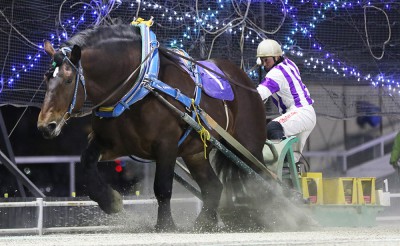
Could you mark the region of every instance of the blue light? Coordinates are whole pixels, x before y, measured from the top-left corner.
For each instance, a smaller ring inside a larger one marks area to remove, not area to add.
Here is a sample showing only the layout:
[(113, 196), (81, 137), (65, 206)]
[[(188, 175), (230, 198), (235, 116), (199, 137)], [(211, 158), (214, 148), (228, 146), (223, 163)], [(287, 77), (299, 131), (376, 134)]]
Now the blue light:
[[(316, 26), (326, 19), (325, 13), (341, 10), (348, 8), (362, 7), (366, 4), (371, 5), (371, 1), (347, 1), (333, 0), (329, 1), (309, 0), (301, 0), (301, 3), (307, 8), (311, 8), (314, 15), (308, 16), (304, 20), (304, 16), (298, 16), (300, 12), (297, 8), (300, 2), (284, 0), (282, 8), (280, 4), (281, 11), (289, 13), (294, 23), (292, 29), (288, 30), (286, 37), (282, 46), (287, 52), (297, 56), (307, 56), (307, 53), (302, 52), (297, 49), (293, 50), (293, 45), (304, 51), (310, 47), (300, 47), (301, 41), (305, 40), (311, 42), (311, 47), (314, 51), (316, 59), (319, 59), (318, 70), (331, 73), (336, 73), (341, 76), (337, 71), (347, 71), (348, 75), (363, 77), (357, 69), (348, 67), (338, 61), (339, 57), (332, 58), (333, 53), (323, 49), (324, 45), (319, 43), (315, 38)], [(201, 24), (210, 30), (219, 30), (224, 27), (227, 33), (236, 34), (236, 30), (242, 30), (236, 26), (234, 31), (232, 28), (226, 28), (226, 25), (232, 25), (232, 23), (225, 21), (222, 23), (218, 21), (218, 9), (224, 9), (224, 3), (229, 1), (216, 0), (217, 5), (214, 7), (208, 7), (206, 12), (199, 16), (203, 19), (197, 19), (192, 12), (187, 12), (181, 13), (164, 7), (156, 3), (153, 5), (148, 2), (138, 0), (128, 1), (119, 1), (119, 0), (105, 1), (93, 0), (83, 6), (85, 11), (79, 19), (82, 23), (89, 14), (89, 19), (104, 17), (111, 9), (111, 3), (115, 3), (130, 2), (128, 4), (134, 8), (135, 3), (141, 3), (145, 7), (152, 11), (159, 11), (162, 17), (166, 15), (163, 13), (172, 13), (175, 18), (169, 17), (169, 20), (173, 23), (182, 21), (184, 16), (187, 27), (183, 31), (182, 36), (178, 34), (177, 37), (183, 36), (185, 40), (190, 39), (192, 34), (195, 40), (195, 34), (199, 33), (198, 29)], [(70, 35), (76, 32), (78, 28), (85, 25), (74, 22), (75, 17), (69, 17), (69, 19), (64, 19), (63, 24), (68, 32), (61, 33), (62, 39), (65, 39)], [(245, 37), (245, 42), (254, 47), (256, 40), (259, 40), (259, 33), (254, 33), (249, 32)], [(393, 1), (381, 1), (385, 9), (389, 9), (390, 5)], [(175, 39), (170, 45), (183, 47), (182, 40), (178, 45)], [(271, 4), (276, 4), (281, 1), (261, 1)], [(39, 60), (28, 54), (27, 59), (37, 61)], [(13, 76), (17, 78), (17, 69), (13, 68)], [(102, 11), (99, 14), (96, 6), (101, 6)], [(329, 67), (329, 65), (338, 63), (338, 67)], [(51, 40), (56, 38), (55, 34), (50, 34)], [(99, 15), (99, 17), (94, 17), (90, 14)], [(315, 65), (313, 61), (308, 67)], [(195, 22), (190, 28), (190, 22)], [(372, 82), (372, 77), (366, 79)], [(382, 83), (388, 83), (385, 78)], [(26, 66), (33, 67), (33, 63)], [(23, 64), (22, 69), (27, 70)], [(57, 37), (60, 44), (61, 38)], [(40, 58), (39, 54), (35, 57)], [(44, 48), (40, 45), (40, 49)], [(147, 10), (144, 7), (143, 11)], [(151, 6), (155, 7), (150, 9)]]

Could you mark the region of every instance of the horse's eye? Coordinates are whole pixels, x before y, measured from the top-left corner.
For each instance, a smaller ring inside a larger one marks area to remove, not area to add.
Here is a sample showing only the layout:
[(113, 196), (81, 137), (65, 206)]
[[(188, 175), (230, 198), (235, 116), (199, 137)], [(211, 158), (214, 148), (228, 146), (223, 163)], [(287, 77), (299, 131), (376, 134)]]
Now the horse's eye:
[(56, 67), (53, 73), (53, 77), (56, 77), (59, 71), (59, 67)]

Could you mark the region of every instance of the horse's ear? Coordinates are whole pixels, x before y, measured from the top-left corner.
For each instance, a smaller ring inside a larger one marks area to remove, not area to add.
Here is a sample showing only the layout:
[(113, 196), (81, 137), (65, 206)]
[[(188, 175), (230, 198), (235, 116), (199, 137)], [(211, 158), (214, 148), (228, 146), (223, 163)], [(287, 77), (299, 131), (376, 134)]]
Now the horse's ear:
[(71, 52), (70, 59), (73, 64), (77, 64), (81, 57), (81, 49), (78, 45), (74, 45)]
[(52, 57), (54, 56), (55, 51), (50, 41), (46, 40), (44, 43), (44, 49), (47, 54)]

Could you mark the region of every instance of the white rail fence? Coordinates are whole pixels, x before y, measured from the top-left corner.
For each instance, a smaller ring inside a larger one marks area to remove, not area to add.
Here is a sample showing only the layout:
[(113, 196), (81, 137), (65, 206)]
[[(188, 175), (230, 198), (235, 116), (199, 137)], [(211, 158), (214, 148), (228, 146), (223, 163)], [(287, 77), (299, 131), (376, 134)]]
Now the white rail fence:
[[(20, 228), (4, 229), (0, 229), (0, 234), (25, 234), (38, 233), (38, 235), (42, 235), (47, 232), (49, 233), (54, 232), (92, 231), (96, 231), (109, 230), (113, 228), (118, 228), (115, 226), (90, 226), (68, 227), (54, 227), (44, 228), (44, 207), (73, 207), (94, 206), (98, 206), (97, 202), (91, 201), (43, 201), (43, 198), (36, 198), (36, 201), (24, 202), (0, 202), (0, 208), (8, 208), (31, 207), (37, 207), (37, 227), (31, 228)], [(202, 201), (195, 197), (190, 198), (175, 198), (171, 199), (171, 203), (180, 204), (193, 204), (196, 210), (197, 214), (201, 211)], [(123, 200), (123, 205), (156, 205), (157, 203), (156, 199), (139, 199), (135, 200)]]

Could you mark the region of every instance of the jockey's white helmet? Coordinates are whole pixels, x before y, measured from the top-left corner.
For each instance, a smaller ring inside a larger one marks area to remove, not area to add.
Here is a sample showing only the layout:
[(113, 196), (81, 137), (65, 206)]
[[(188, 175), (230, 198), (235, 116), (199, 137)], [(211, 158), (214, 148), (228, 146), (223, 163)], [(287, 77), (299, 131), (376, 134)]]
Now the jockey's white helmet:
[(277, 41), (270, 39), (266, 39), (259, 43), (257, 50), (257, 58), (258, 56), (257, 63), (259, 65), (261, 65), (261, 61), (260, 57), (273, 57), (282, 56), (283, 54), (281, 47)]

